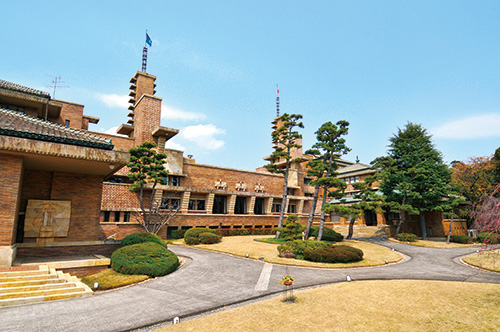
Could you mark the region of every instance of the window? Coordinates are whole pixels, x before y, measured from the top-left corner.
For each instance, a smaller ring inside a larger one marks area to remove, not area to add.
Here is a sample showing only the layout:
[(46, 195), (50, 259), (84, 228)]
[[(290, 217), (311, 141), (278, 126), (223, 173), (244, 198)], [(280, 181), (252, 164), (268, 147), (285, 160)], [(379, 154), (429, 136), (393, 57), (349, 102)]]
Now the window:
[(293, 188), (288, 188), (288, 194), (291, 195), (295, 195), (295, 189)]
[(110, 218), (110, 212), (108, 211), (104, 211), (104, 215), (103, 222), (109, 222)]
[(350, 182), (351, 183), (359, 182), (359, 176), (353, 176), (349, 178)]
[(261, 215), (265, 214), (264, 203), (264, 198), (256, 198), (254, 208), (254, 214), (257, 215)]
[(180, 177), (176, 176), (171, 176), (170, 178), (171, 186), (178, 186), (176, 187), (180, 186)]
[(123, 222), (129, 222), (130, 220), (130, 212), (124, 212), (124, 215)]
[(227, 198), (226, 196), (216, 195), (214, 197), (213, 209), (212, 212), (214, 214), (226, 214), (227, 212)]
[(188, 210), (196, 210), (200, 211), (200, 210), (204, 211), (205, 209), (205, 200), (203, 199), (190, 199), (189, 202), (188, 206)]
[(289, 204), (288, 207), (288, 213), (297, 213), (297, 211), (296, 204)]
[(69, 127), (70, 125), (70, 120), (65, 120), (65, 127)]
[(244, 197), (238, 197), (240, 196), (236, 197), (235, 208), (234, 213), (237, 214), (246, 214), (246, 198)]
[(274, 213), (280, 213), (281, 211), (281, 203), (273, 203), (271, 212)]
[(311, 180), (307, 178), (304, 178), (304, 184), (306, 185), (310, 185)]
[(111, 177), (105, 180), (104, 182), (111, 183), (123, 183), (123, 179), (122, 177), (118, 177), (112, 176), (114, 177)]
[(115, 211), (114, 214), (114, 222), (119, 222), (120, 220), (120, 213), (119, 211)]
[(171, 198), (165, 197), (161, 199), (160, 209), (178, 209), (180, 206), (180, 199), (176, 198)]

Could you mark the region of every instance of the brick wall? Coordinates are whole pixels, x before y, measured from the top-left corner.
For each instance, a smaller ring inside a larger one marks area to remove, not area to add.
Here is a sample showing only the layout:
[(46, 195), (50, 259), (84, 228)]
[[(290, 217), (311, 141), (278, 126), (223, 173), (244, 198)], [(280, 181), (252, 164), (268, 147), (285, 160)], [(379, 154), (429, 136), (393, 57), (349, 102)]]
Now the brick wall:
[(140, 99), (143, 94), (154, 95), (154, 91), (156, 76), (149, 74), (141, 72), (137, 72), (135, 78), (136, 76), (137, 81), (136, 82), (136, 102)]
[(265, 188), (265, 193), (279, 195), (283, 194), (284, 179), (282, 176), (230, 169), (198, 164), (184, 164), (184, 172), (189, 175), (181, 180), (181, 186), (202, 188), (215, 189), (215, 182), (219, 179), (227, 183), (227, 190), (234, 191), (237, 183), (241, 181), (247, 185), (247, 192), (255, 192), (254, 188), (257, 183), (261, 183)]
[(60, 256), (83, 255), (101, 255), (109, 257), (113, 252), (120, 247), (120, 244), (104, 244), (100, 245), (71, 246), (40, 247), (31, 247), (33, 248), (23, 247), (17, 248), (17, 257), (43, 257)]
[[(132, 209), (139, 208), (140, 204), (139, 197), (138, 193), (133, 193), (129, 191), (131, 185), (127, 184), (104, 183), (103, 190), (101, 208), (105, 210), (113, 209), (117, 211), (124, 210), (132, 208)], [(148, 198), (149, 194), (147, 191), (145, 197)]]
[(23, 162), (21, 157), (2, 154), (0, 156), (0, 168), (2, 171), (0, 178), (0, 246), (8, 246), (15, 242), (20, 196), (22, 181), (22, 176)]
[(62, 108), (60, 113), (60, 117), (56, 119), (49, 119), (49, 120), (62, 125), (65, 125), (65, 121), (67, 120), (71, 121), (69, 127), (79, 129), (84, 129), (85, 124), (83, 122), (83, 113), (84, 105), (66, 102), (65, 101), (57, 100), (57, 102), (62, 104)]
[(111, 139), (114, 146), (114, 150), (120, 150), (127, 151), (132, 148), (134, 147), (134, 139), (131, 138), (108, 134), (97, 132), (90, 131), (90, 133), (92, 133), (104, 138)]
[(161, 98), (154, 97), (149, 95), (144, 95), (135, 106), (134, 111), (134, 137), (136, 146), (146, 142), (154, 142), (155, 140), (151, 133), (160, 126), (161, 108)]
[(50, 196), (52, 183), (52, 178), (53, 172), (43, 171), (25, 170), (23, 178), (21, 198), (20, 211), (25, 212), (26, 211), (27, 203), (29, 199), (43, 200), (50, 200)]

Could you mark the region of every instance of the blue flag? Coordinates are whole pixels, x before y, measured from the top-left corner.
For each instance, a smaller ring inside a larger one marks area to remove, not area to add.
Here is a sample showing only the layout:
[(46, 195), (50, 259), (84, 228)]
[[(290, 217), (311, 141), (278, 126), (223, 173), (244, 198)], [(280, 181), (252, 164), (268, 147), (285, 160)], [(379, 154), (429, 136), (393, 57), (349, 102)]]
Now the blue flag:
[(148, 34), (147, 32), (146, 34), (146, 44), (148, 44), (151, 48), (152, 44), (152, 40)]

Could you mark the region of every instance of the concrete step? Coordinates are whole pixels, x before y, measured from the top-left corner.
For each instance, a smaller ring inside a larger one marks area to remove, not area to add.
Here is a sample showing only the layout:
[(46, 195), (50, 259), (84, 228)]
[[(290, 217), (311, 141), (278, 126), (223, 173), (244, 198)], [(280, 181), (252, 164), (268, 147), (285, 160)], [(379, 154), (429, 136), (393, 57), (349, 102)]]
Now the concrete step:
[(45, 290), (60, 289), (72, 286), (73, 287), (77, 285), (73, 282), (69, 283), (61, 281), (62, 282), (56, 283), (47, 283), (35, 285), (26, 285), (11, 287), (6, 287), (0, 288), (0, 297), (3, 293), (4, 294), (23, 292), (32, 292), (36, 291)]
[(16, 271), (0, 272), (0, 278), (14, 277), (19, 276), (39, 275), (42, 274), (48, 274), (48, 270), (40, 270), (38, 269), (36, 270)]
[(26, 286), (42, 285), (47, 284), (55, 284), (62, 283), (66, 282), (66, 280), (57, 278), (58, 277), (54, 277), (50, 279), (40, 279), (30, 280), (12, 281), (0, 283), (0, 290), (3, 288), (17, 287)]
[(0, 307), (5, 306), (17, 305), (21, 305), (40, 302), (46, 301), (66, 299), (70, 298), (87, 296), (92, 295), (92, 292), (83, 291), (79, 292), (63, 293), (57, 294), (53, 294), (34, 296), (30, 297), (18, 298), (0, 299)]

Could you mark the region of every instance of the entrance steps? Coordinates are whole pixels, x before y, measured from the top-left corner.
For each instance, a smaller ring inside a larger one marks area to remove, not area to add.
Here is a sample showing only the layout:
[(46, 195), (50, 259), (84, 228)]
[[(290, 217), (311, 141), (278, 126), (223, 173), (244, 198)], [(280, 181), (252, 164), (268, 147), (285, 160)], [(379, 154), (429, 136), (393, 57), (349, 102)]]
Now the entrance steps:
[[(385, 231), (385, 225), (381, 226), (354, 225), (353, 230), (353, 237), (387, 237)], [(348, 234), (349, 226), (347, 225), (335, 225), (333, 228), (335, 231), (345, 236)]]
[(0, 306), (17, 305), (76, 297), (92, 295), (93, 293), (91, 289), (77, 278), (69, 274), (58, 271), (45, 265), (40, 265), (38, 270), (16, 271), (10, 271), (0, 272)]

